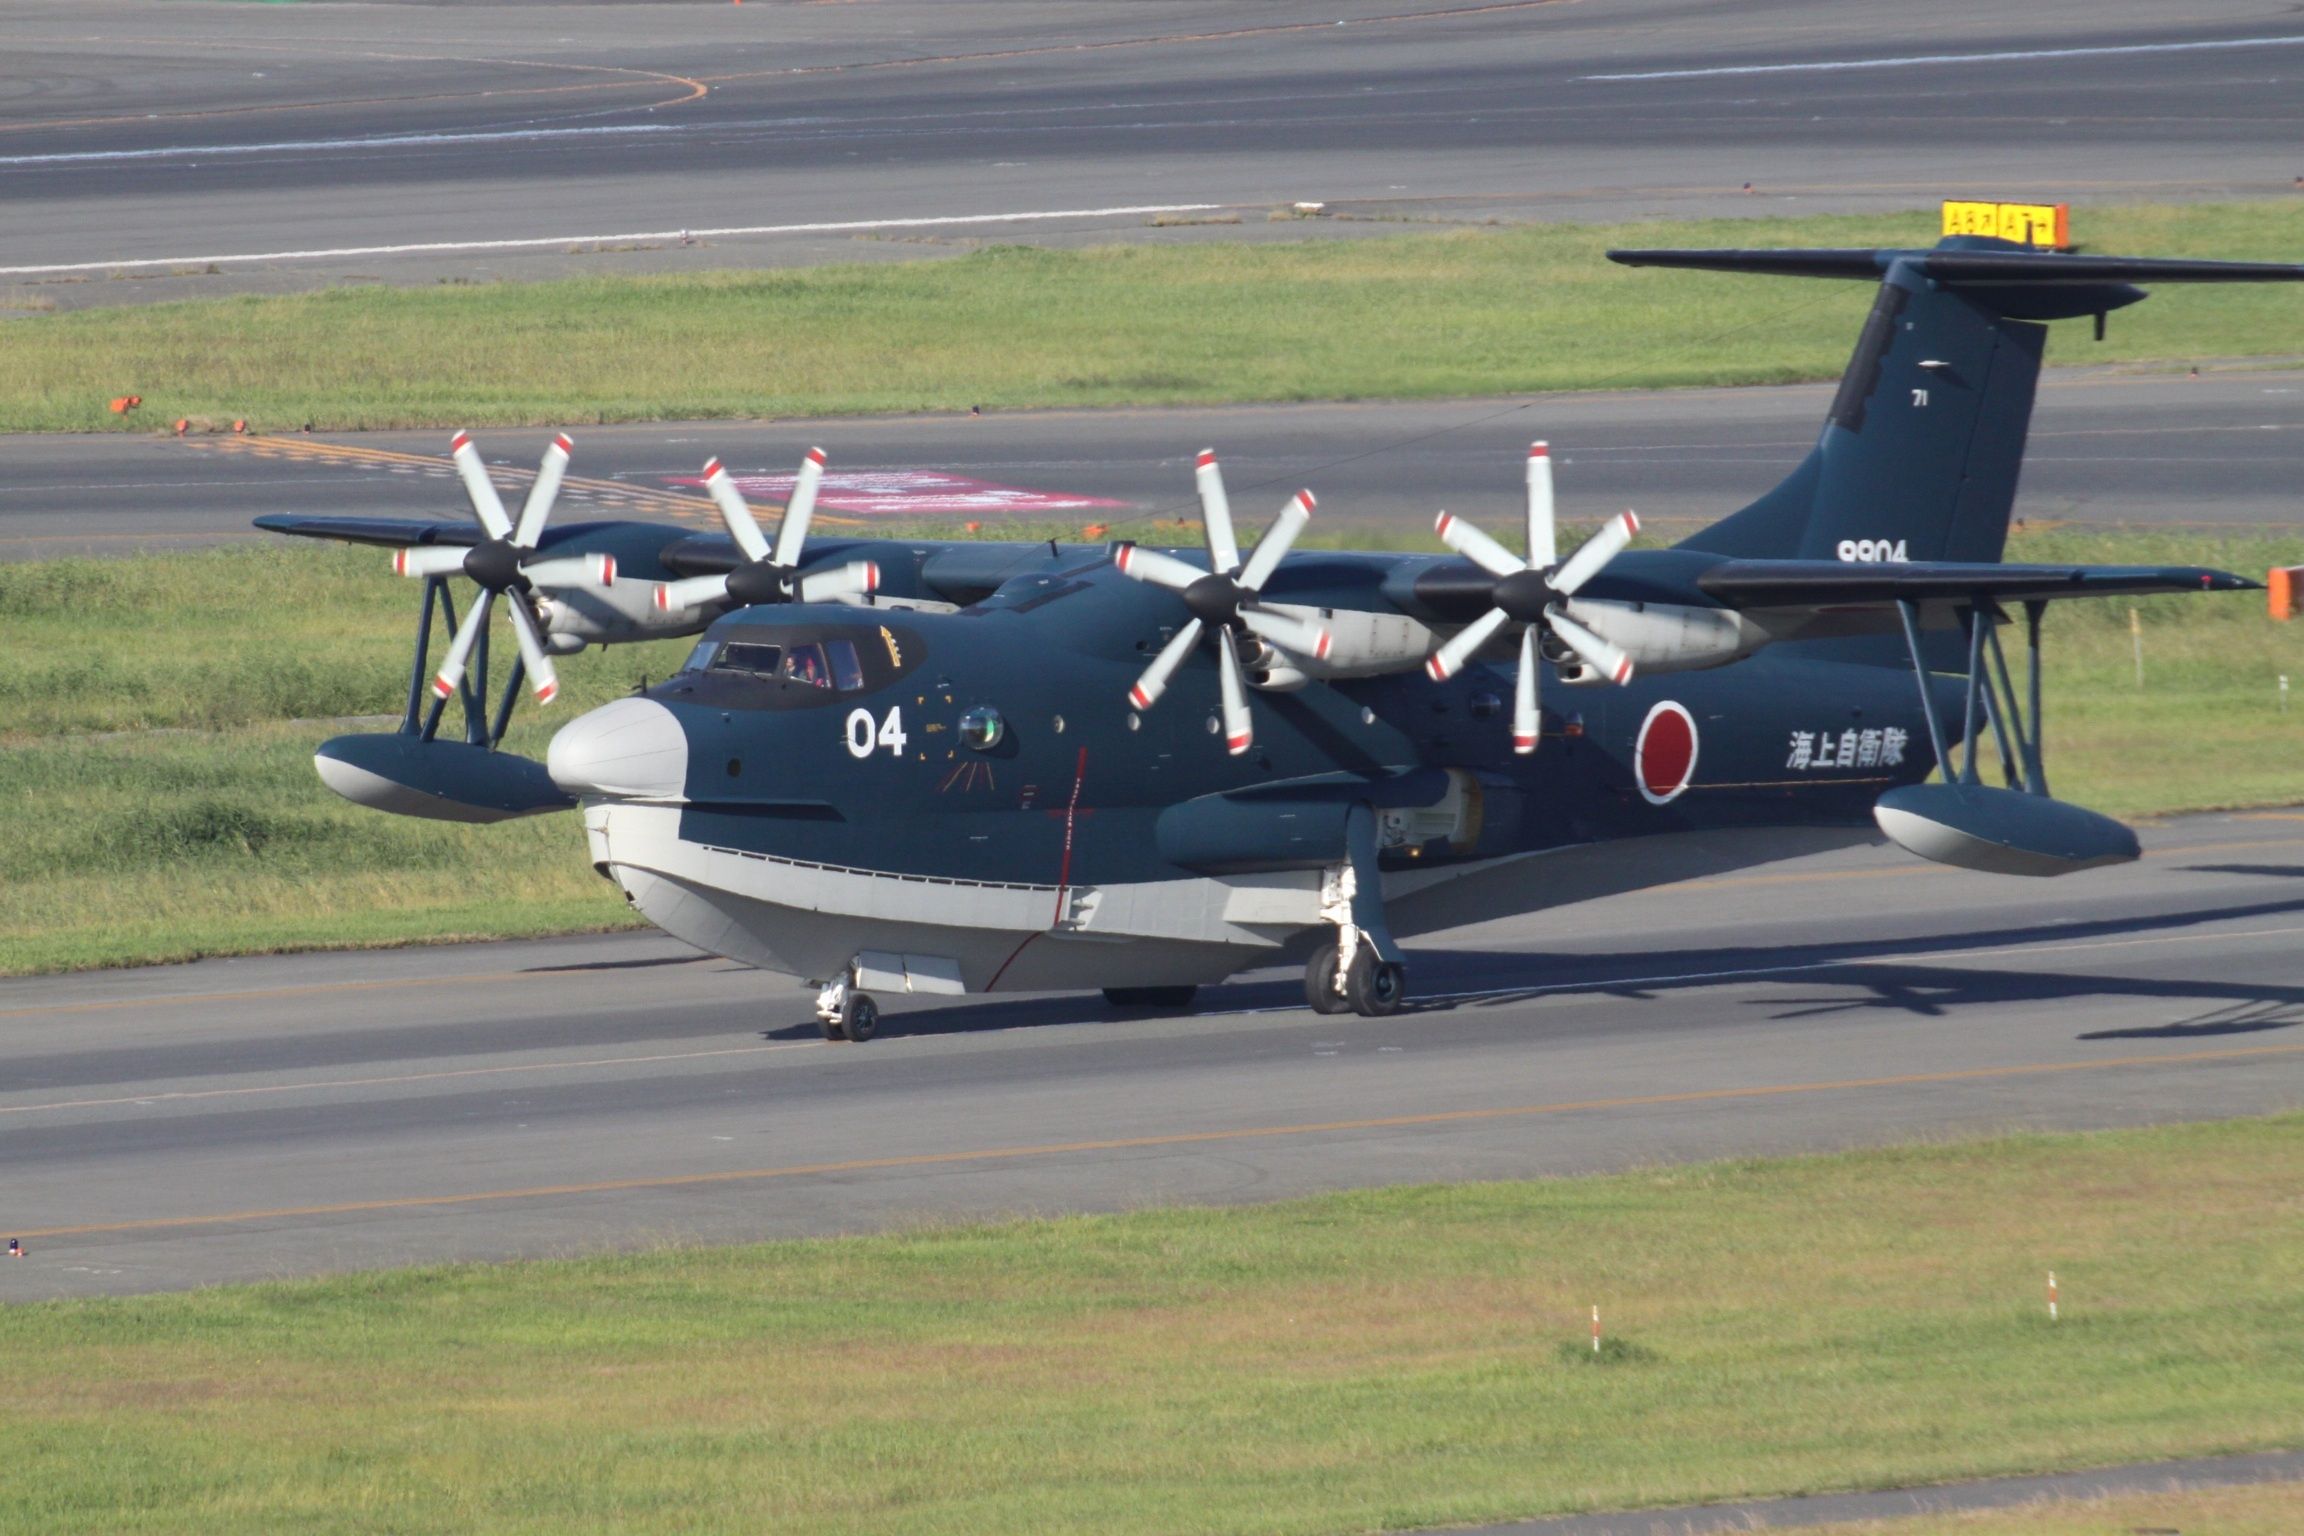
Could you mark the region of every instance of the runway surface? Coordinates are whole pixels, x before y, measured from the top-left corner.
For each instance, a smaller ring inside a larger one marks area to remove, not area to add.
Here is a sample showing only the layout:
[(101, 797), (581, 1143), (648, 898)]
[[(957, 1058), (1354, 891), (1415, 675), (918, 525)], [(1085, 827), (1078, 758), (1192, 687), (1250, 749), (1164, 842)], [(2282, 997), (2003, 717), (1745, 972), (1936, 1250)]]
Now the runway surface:
[[(1555, 443), (1563, 518), (1590, 523), (1628, 504), (1668, 537), (1723, 515), (1771, 486), (1816, 440), (1831, 385), (1566, 395), (1534, 399), (1005, 414), (583, 428), (557, 518), (636, 517), (721, 526), (697, 490), (676, 483), (716, 454), (738, 473), (788, 474), (809, 444), (826, 446), (835, 475), (912, 475), (914, 516), (1105, 523), (1114, 537), (1142, 536), (1150, 519), (1195, 513), (1190, 460), (1199, 446), (1217, 445), (1242, 514), (1259, 519), (1302, 484), (1319, 494), (1321, 520), (1380, 541), (1425, 534), (1440, 508), (1509, 528), (1521, 517), (1521, 456), (1534, 436)], [(261, 538), (249, 521), (264, 512), (466, 518), (440, 431), (246, 438), (0, 436), (0, 560), (129, 553)], [(2033, 522), (2107, 526), (2299, 526), (2295, 487), (2304, 481), (2304, 374), (2237, 371), (2202, 375), (2051, 371), (2040, 395), (2016, 514)], [(943, 472), (1057, 499), (1118, 503), (1076, 511), (966, 509), (918, 474)], [(499, 428), (479, 436), (490, 461), (532, 470), (548, 432)]]
[[(1270, 212), (1304, 200), (1362, 221), (1679, 216), (1908, 208), (1960, 193), (2073, 201), (2287, 195), (2297, 174), (2304, 24), (2273, 0), (2202, 0), (2179, 9), (2133, 1), (1778, 0), (1727, 7), (1663, 0), (1353, 0), (1248, 8), (1210, 0), (694, 4), (188, 7), (151, 0), (16, 0), (0, 101), (0, 277), (13, 304), (56, 307), (319, 283), (763, 264), (921, 255), (920, 241), (1294, 238), (1395, 228), (1391, 223), (1267, 222)], [(1241, 222), (1155, 229), (1158, 211)]]
[(2304, 811), (2189, 818), (2147, 830), (2142, 863), (2056, 882), (1991, 880), (1864, 848), (1461, 931), (1411, 952), (1414, 1010), (1384, 1021), (1310, 1015), (1295, 974), (1268, 973), (1206, 992), (1191, 1016), (1113, 1016), (1094, 998), (886, 999), (885, 1034), (867, 1045), (824, 1044), (797, 984), (692, 955), (658, 935), (246, 961), (0, 983), (0, 1225), (29, 1255), (0, 1265), (0, 1300), (131, 1292), (357, 1267), (878, 1229), (926, 1220), (1268, 1198), (1383, 1183), (1572, 1173), (1734, 1154), (1781, 1153), (2026, 1127), (2112, 1126), (2274, 1111), (2304, 1105)]

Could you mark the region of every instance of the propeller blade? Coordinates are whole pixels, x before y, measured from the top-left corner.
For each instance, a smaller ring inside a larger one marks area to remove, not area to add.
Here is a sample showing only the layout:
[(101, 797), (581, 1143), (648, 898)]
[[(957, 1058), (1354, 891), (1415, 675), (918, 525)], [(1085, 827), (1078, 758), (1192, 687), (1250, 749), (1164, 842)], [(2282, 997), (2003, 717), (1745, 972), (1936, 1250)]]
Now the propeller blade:
[(529, 605), (519, 596), (514, 594), (509, 601), (509, 613), (531, 688), (539, 704), (549, 704), (556, 696), (558, 689), (556, 673)]
[(1115, 552), (1114, 561), (1123, 574), (1137, 580), (1180, 591), (1209, 574), (1172, 556), (1125, 543)]
[(707, 462), (703, 471), (706, 490), (720, 512), (725, 526), (746, 559), (754, 562), (766, 559), (769, 553), (769, 544), (743, 497), (719, 459), (715, 457)]
[(1181, 628), (1132, 687), (1129, 694), (1130, 704), (1140, 711), (1150, 709), (1165, 691), (1173, 675), (1200, 639), (1204, 626), (1201, 620), (1194, 618)]
[(1527, 545), (1529, 566), (1539, 568), (1548, 567), (1557, 561), (1552, 467), (1547, 442), (1539, 441), (1531, 444), (1527, 465)]
[(499, 495), (467, 432), (459, 430), (452, 439), (451, 450), (452, 460), (461, 478), (476, 518), (489, 537), (499, 539), (506, 538), (513, 528)]
[(824, 451), (819, 447), (810, 447), (799, 471), (778, 530), (773, 563), (788, 569), (797, 565), (805, 542), (826, 461)]
[(858, 599), (870, 595), (878, 587), (879, 571), (875, 562), (857, 561), (802, 576), (798, 583), (798, 600), (809, 603)]
[(1635, 513), (1628, 510), (1611, 519), (1567, 560), (1549, 580), (1549, 585), (1563, 597), (1573, 595), (1612, 558), (1626, 547), (1639, 530), (1639, 522)]
[(535, 587), (562, 589), (577, 588), (594, 590), (612, 587), (616, 573), (616, 562), (611, 554), (589, 554), (538, 561), (522, 565), (523, 573)]
[(1259, 541), (1237, 578), (1238, 585), (1250, 593), (1259, 591), (1288, 551), (1311, 517), (1316, 502), (1310, 490), (1300, 490), (1283, 509), (1279, 517)]
[(1502, 608), (1492, 608), (1479, 619), (1466, 627), (1435, 651), (1426, 664), (1428, 673), (1435, 682), (1443, 682), (1461, 670), (1511, 619)]
[(1218, 643), (1223, 729), (1228, 753), (1237, 756), (1249, 751), (1253, 742), (1253, 728), (1240, 662), (1229, 633), (1218, 632)]
[(686, 579), (657, 585), (654, 595), (654, 605), (661, 612), (684, 612), (698, 610), (726, 600), (728, 585), (727, 575), (713, 575)]
[(531, 549), (535, 547), (559, 492), (572, 452), (572, 439), (560, 432), (546, 450), (521, 512), (512, 540), (516, 547)]
[(1196, 479), (1212, 570), (1228, 574), (1239, 569), (1240, 559), (1227, 496), (1214, 449), (1201, 449), (1196, 462)]
[(1326, 661), (1332, 642), (1331, 633), (1319, 624), (1268, 609), (1242, 609), (1239, 615), (1242, 624), (1251, 632), (1284, 651), (1316, 661)]
[(1570, 649), (1610, 681), (1620, 685), (1630, 682), (1634, 672), (1634, 663), (1630, 654), (1569, 617), (1558, 605), (1546, 609), (1546, 619), (1551, 629)]
[(411, 577), (449, 576), (461, 573), (469, 549), (459, 546), (414, 546), (396, 550), (393, 557), (393, 568), (396, 574)]
[(1531, 626), (1523, 630), (1520, 648), (1519, 670), (1515, 688), (1513, 719), (1513, 749), (1516, 754), (1527, 755), (1537, 750), (1540, 728), (1538, 705), (1539, 670), (1540, 664), (1535, 628)]
[(495, 597), (494, 590), (482, 589), (467, 611), (432, 686), (435, 693), (444, 699), (453, 695), (462, 683), (471, 654), (486, 626)]
[(1435, 531), (1444, 543), (1491, 575), (1499, 578), (1517, 574), (1529, 568), (1528, 564), (1478, 527), (1443, 511), (1435, 520)]

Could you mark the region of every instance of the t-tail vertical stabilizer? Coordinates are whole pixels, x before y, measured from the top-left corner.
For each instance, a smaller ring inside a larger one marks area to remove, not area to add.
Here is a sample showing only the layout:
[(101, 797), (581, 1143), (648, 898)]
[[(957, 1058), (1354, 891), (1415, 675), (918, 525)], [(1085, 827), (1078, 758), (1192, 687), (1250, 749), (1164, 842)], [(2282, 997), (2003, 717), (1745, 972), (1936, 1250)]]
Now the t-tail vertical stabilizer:
[(1930, 250), (1618, 250), (1609, 256), (1622, 264), (1798, 276), (1878, 279), (1879, 289), (1814, 450), (1784, 481), (1750, 505), (1682, 542), (1685, 548), (1735, 557), (1871, 562), (1998, 561), (2005, 546), (2049, 320), (2104, 315), (2148, 296), (2135, 282), (2304, 281), (2304, 265), (2145, 259), (2053, 253), (1982, 237), (1952, 237)]

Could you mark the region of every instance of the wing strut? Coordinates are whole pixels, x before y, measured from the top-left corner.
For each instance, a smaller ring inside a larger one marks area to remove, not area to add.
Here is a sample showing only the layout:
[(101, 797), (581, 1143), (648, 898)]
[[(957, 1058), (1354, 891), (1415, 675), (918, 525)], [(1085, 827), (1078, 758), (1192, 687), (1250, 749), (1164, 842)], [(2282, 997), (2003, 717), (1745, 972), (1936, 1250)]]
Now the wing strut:
[[(405, 708), (398, 734), (430, 743), (436, 738), (449, 697), (432, 687), (427, 669), (435, 614), (440, 616), (451, 639), (459, 631), (459, 621), (445, 575), (426, 576)], [(516, 657), (504, 692), (492, 718), (488, 712), (489, 634), (483, 623), (471, 648), (470, 659), (454, 690), (463, 707), (465, 744), (493, 750), (503, 739), (527, 676), (524, 658)], [(486, 603), (488, 593), (476, 594), (475, 603)]]
[(1938, 765), (1947, 783), (1980, 785), (1981, 724), (1988, 726), (1996, 744), (2008, 789), (2052, 799), (2044, 766), (2044, 733), (2040, 629), (2046, 600), (2024, 600), (2027, 647), (2027, 674), (2024, 694), (2020, 699), (1998, 633), (1999, 612), (1989, 601), (1974, 600), (1956, 611), (1967, 637), (1968, 662), (1961, 705), (1963, 754), (1956, 768), (1921, 643), (1919, 603), (1900, 597), (1896, 604), (1919, 689), (1922, 709)]

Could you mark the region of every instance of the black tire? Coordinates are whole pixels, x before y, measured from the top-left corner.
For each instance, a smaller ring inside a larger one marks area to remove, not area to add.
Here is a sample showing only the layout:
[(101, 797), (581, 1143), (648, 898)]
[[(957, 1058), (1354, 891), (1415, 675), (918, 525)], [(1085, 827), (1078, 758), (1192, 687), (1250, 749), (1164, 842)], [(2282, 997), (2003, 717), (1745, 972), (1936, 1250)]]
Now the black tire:
[(1405, 998), (1405, 968), (1397, 963), (1376, 963), (1372, 949), (1363, 947), (1356, 952), (1353, 964), (1346, 980), (1345, 1002), (1357, 1013), (1366, 1017), (1385, 1017), (1397, 1013)]
[(853, 993), (843, 1009), (842, 1021), (845, 1036), (850, 1042), (861, 1043), (871, 1040), (877, 1033), (879, 1018), (877, 1004), (868, 995)]
[(1330, 942), (1315, 951), (1308, 962), (1305, 979), (1306, 1002), (1312, 1010), (1321, 1014), (1334, 1014), (1344, 1011), (1348, 1005), (1345, 997), (1337, 992), (1334, 982), (1339, 947)]
[(820, 1017), (823, 1036), (826, 1041), (844, 1041), (846, 1037), (844, 1019), (840, 1016)]

